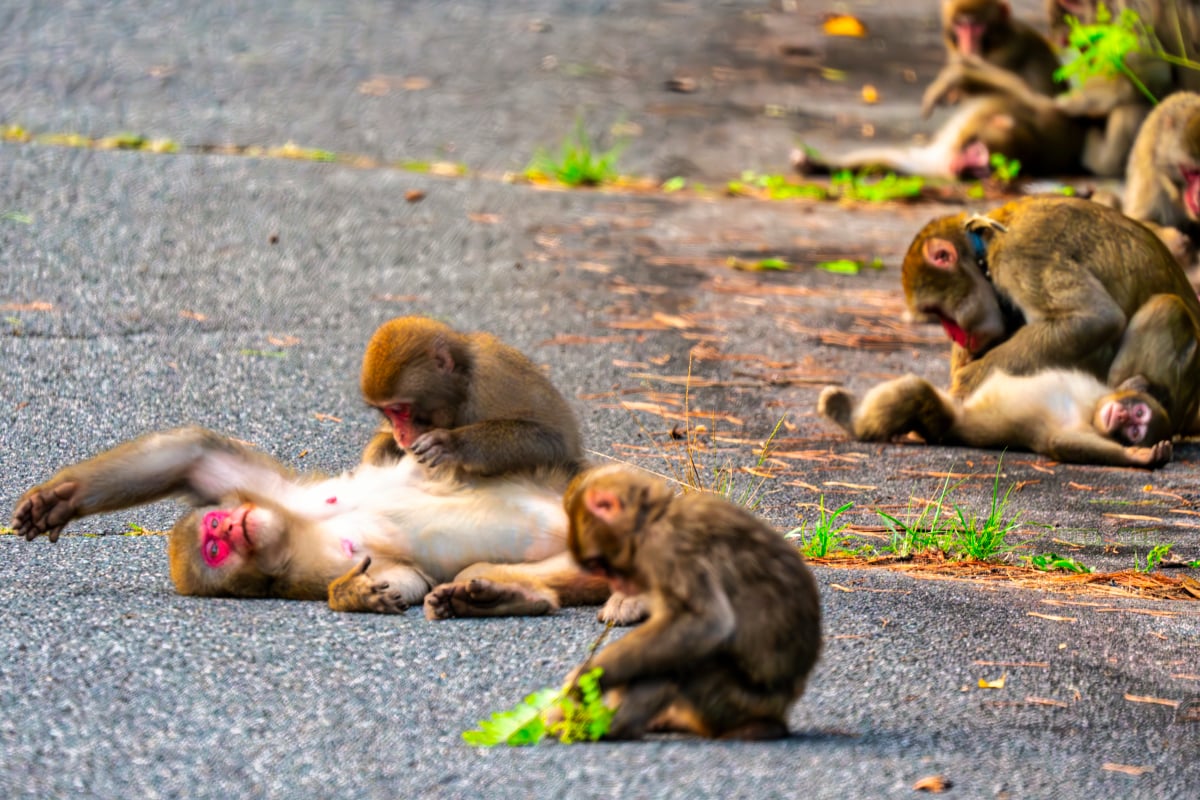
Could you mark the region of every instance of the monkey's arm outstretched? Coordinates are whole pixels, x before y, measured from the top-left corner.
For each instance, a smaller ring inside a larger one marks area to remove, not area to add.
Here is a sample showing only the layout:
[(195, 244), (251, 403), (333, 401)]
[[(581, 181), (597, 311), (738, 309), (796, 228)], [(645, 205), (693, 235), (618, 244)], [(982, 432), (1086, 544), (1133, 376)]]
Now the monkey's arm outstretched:
[(290, 483), (283, 468), (267, 456), (201, 427), (190, 427), (149, 434), (124, 443), (101, 454), (62, 469), (49, 480), (24, 492), (11, 517), (15, 532), (30, 541), (44, 533), (54, 542), (68, 522), (85, 516), (142, 505), (172, 496), (185, 495), (194, 506), (216, 501), (241, 487), (254, 486), (258, 492), (269, 493), (276, 487), (281, 490)]
[(1058, 432), (1033, 449), (1059, 461), (1074, 463), (1113, 466), (1128, 466), (1154, 468), (1164, 465), (1173, 458), (1173, 443), (1168, 440), (1155, 443), (1149, 446), (1127, 446), (1090, 431), (1071, 430)]

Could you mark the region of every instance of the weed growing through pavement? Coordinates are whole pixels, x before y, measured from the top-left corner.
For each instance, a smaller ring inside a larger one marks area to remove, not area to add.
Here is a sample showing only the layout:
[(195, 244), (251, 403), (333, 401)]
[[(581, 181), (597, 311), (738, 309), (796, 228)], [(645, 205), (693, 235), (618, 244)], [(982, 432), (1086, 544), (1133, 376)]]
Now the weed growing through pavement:
[(800, 551), (806, 558), (822, 558), (839, 555), (847, 555), (853, 553), (844, 546), (848, 542), (853, 541), (853, 537), (843, 533), (849, 526), (849, 522), (837, 523), (841, 515), (853, 507), (853, 502), (848, 502), (832, 512), (826, 512), (823, 494), (819, 501), (819, 518), (810, 528), (808, 524), (802, 524), (786, 533), (784, 538), (800, 542)]
[(903, 559), (911, 558), (915, 554), (941, 549), (943, 539), (948, 533), (950, 520), (943, 516), (947, 494), (961, 485), (961, 481), (951, 486), (949, 476), (943, 482), (936, 500), (925, 504), (919, 515), (906, 524), (896, 517), (879, 510), (875, 512), (883, 518), (890, 533), (889, 544), (884, 547), (884, 551)]
[(586, 131), (582, 118), (577, 118), (573, 131), (564, 138), (556, 155), (544, 149), (538, 149), (525, 173), (531, 179), (552, 179), (569, 186), (595, 186), (618, 177), (616, 162), (625, 146), (624, 142), (619, 142), (607, 151), (599, 152)]
[(954, 508), (957, 524), (949, 525), (949, 536), (943, 539), (942, 549), (952, 558), (967, 558), (984, 561), (1006, 553), (1014, 549), (1007, 541), (1007, 536), (1020, 525), (1020, 514), (1006, 519), (1005, 512), (1014, 485), (1009, 486), (1001, 497), (999, 489), (1000, 463), (998, 463), (993, 485), (990, 508), (986, 517), (978, 517), (973, 513), (969, 513), (956, 504)]
[(1172, 543), (1155, 545), (1147, 554), (1143, 562), (1135, 551), (1134, 557), (1134, 567), (1136, 571), (1143, 573), (1149, 573), (1156, 569), (1159, 565), (1168, 555), (1173, 545)]

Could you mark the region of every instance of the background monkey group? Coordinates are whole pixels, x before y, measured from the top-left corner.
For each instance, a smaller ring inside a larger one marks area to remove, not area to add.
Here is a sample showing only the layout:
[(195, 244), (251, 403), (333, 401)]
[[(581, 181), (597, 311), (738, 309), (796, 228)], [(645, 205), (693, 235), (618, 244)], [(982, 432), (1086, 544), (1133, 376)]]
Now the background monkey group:
[(581, 670), (601, 667), (600, 684), (609, 705), (617, 706), (607, 738), (638, 738), (648, 731), (684, 731), (712, 737), (759, 739), (787, 736), (786, 712), (801, 694), (821, 648), (820, 603), (814, 578), (794, 546), (749, 511), (718, 496), (705, 493), (679, 495), (660, 479), (613, 464), (583, 473), (568, 490), (564, 501), (570, 520), (569, 549), (584, 571), (609, 581), (616, 592), (645, 594), (650, 608), (650, 618), (621, 639), (605, 647), (568, 677), (569, 686)]

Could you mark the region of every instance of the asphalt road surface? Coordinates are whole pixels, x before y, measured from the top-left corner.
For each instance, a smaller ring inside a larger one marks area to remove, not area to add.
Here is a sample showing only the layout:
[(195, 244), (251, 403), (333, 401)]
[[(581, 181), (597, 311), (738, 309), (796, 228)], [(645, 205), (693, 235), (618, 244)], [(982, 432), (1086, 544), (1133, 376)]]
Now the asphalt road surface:
[[(671, 433), (690, 410), (704, 473), (750, 464), (780, 418), (760, 511), (782, 530), (813, 522), (820, 512), (854, 502), (845, 518), (868, 536), (882, 529), (878, 510), (904, 515), (951, 481), (953, 502), (986, 514), (997, 475), (1019, 525), (1017, 555), (1059, 550), (1104, 570), (1128, 569), (1155, 544), (1171, 543), (1177, 560), (1200, 559), (1197, 445), (1186, 442), (1163, 471), (1064, 466), (1029, 454), (849, 442), (813, 412), (820, 387), (839, 382), (857, 390), (908, 371), (944, 380), (947, 342), (935, 327), (904, 323), (898, 260), (922, 223), (961, 205), (769, 202), (713, 191), (746, 171), (781, 174), (797, 141), (832, 147), (870, 138), (903, 141), (937, 123), (918, 119), (916, 99), (937, 67), (935, 8), (848, 2), (871, 32), (862, 40), (825, 37), (818, 23), (834, 3), (577, 2), (40, 3), (18, 0), (0, 6), (0, 124), (19, 125), (0, 146), (0, 454), (0, 511), (60, 466), (145, 431), (195, 422), (252, 442), (300, 471), (350, 468), (376, 423), (356, 392), (362, 346), (382, 320), (417, 312), (498, 334), (542, 363), (578, 411), (591, 452), (671, 473), (681, 467)], [(953, 797), (1184, 798), (1200, 793), (1200, 605), (1185, 600), (964, 579), (955, 571), (819, 567), (827, 646), (783, 742), (752, 745), (665, 738), (643, 743), (477, 750), (462, 743), (460, 732), (538, 688), (558, 683), (601, 630), (589, 608), (537, 619), (427, 623), (417, 610), (398, 617), (332, 614), (322, 604), (179, 598), (167, 578), (164, 536), (179, 508), (167, 503), (75, 523), (56, 545), (0, 537), (0, 797), (909, 797), (918, 779), (944, 775)], [(690, 181), (682, 193), (625, 189), (558, 191), (507, 180), (541, 147), (553, 149), (579, 119), (604, 148), (620, 139), (622, 174)], [(176, 154), (88, 146), (87, 141), (124, 132), (178, 144)], [(844, 276), (815, 268), (832, 259), (882, 260), (883, 268)], [(729, 264), (786, 258), (787, 272), (741, 272)], [(337, 153), (335, 162), (281, 157), (300, 147)], [(413, 161), (465, 167), (459, 177), (419, 172)], [(1024, 1), (1016, 12), (1035, 18), (1041, 3)], [(862, 103), (869, 82), (882, 102)]]

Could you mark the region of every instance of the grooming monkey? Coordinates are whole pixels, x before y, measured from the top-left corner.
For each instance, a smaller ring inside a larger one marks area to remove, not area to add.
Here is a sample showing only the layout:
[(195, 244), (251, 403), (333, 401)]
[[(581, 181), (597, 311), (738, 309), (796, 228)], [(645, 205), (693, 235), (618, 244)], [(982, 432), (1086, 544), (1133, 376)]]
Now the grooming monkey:
[(537, 614), (553, 611), (560, 603), (601, 604), (610, 595), (605, 581), (583, 575), (565, 554), (566, 520), (559, 497), (568, 477), (564, 471), (493, 478), (431, 474), (411, 457), (385, 466), (368, 465), (334, 478), (296, 477), (269, 457), (207, 430), (193, 427), (146, 435), (64, 469), (20, 497), (11, 521), (16, 533), (30, 540), (44, 533), (54, 542), (69, 521), (93, 514), (141, 505), (172, 496), (186, 497), (194, 509), (175, 524), (169, 539), (170, 572), (178, 592), (185, 595), (326, 600), (334, 611), (398, 613), (423, 600), (433, 587), (456, 578), (484, 580), (487, 597), (455, 609), (456, 615)]
[(615, 593), (646, 593), (651, 611), (648, 620), (621, 639), (609, 645), (572, 673), (568, 686), (582, 670), (601, 667), (599, 682), (608, 704), (616, 707), (608, 738), (638, 738), (648, 731), (677, 730), (711, 737), (761, 739), (787, 736), (786, 712), (802, 693), (821, 646), (820, 604), (815, 581), (795, 547), (750, 512), (712, 494), (678, 495), (656, 478), (618, 466), (605, 466), (581, 474), (568, 490), (564, 502), (570, 521), (569, 550), (585, 572), (609, 580)]
[(546, 467), (578, 471), (584, 458), (577, 420), (565, 399), (533, 363), (520, 352), (486, 333), (461, 333), (438, 321), (418, 316), (396, 318), (379, 326), (367, 345), (362, 368), (361, 389), (365, 401), (380, 410), (387, 420), (364, 451), (363, 462), (380, 464), (400, 457), (406, 449), (419, 463), (431, 467), (447, 466), (471, 475), (491, 476)]
[(1164, 406), (1176, 434), (1193, 430), (1200, 401), (1200, 349), (1196, 346), (1200, 302), (1175, 259), (1152, 231), (1116, 211), (1085, 200), (1057, 197), (1033, 197), (1011, 202), (980, 217), (963, 213), (931, 220), (913, 239), (902, 266), (902, 283), (910, 311), (937, 316), (953, 343), (951, 358), (951, 394), (964, 397), (975, 391), (992, 371), (1027, 376), (1048, 368), (1078, 368), (1114, 387), (1137, 375), (1146, 378), (1150, 393)]
[[(943, 38), (949, 65), (963, 57), (976, 58), (1019, 77), (1031, 90), (1047, 96), (1055, 95), (1067, 87), (1053, 76), (1060, 64), (1050, 43), (1029, 25), (1013, 17), (1008, 3), (1004, 0), (943, 0), (941, 7)], [(966, 93), (972, 93), (972, 87), (964, 86)]]
[(875, 386), (857, 403), (853, 395), (840, 387), (827, 386), (819, 397), (818, 410), (860, 441), (887, 441), (913, 431), (930, 444), (952, 444), (986, 448), (1009, 447), (1031, 450), (1059, 461), (1098, 465), (1157, 467), (1172, 459), (1171, 424), (1159, 402), (1146, 392), (1146, 382), (1136, 377), (1114, 391), (1093, 376), (1076, 370), (1050, 369), (1024, 376), (1015, 376), (993, 370), (975, 391), (964, 398), (954, 398), (913, 374)]
[(1144, 223), (1160, 236), (1183, 266), (1188, 266), (1193, 261), (1195, 244), (1200, 228), (1200, 93), (1179, 92), (1166, 98), (1150, 114), (1138, 135), (1129, 159), (1123, 209), (1127, 215)]

